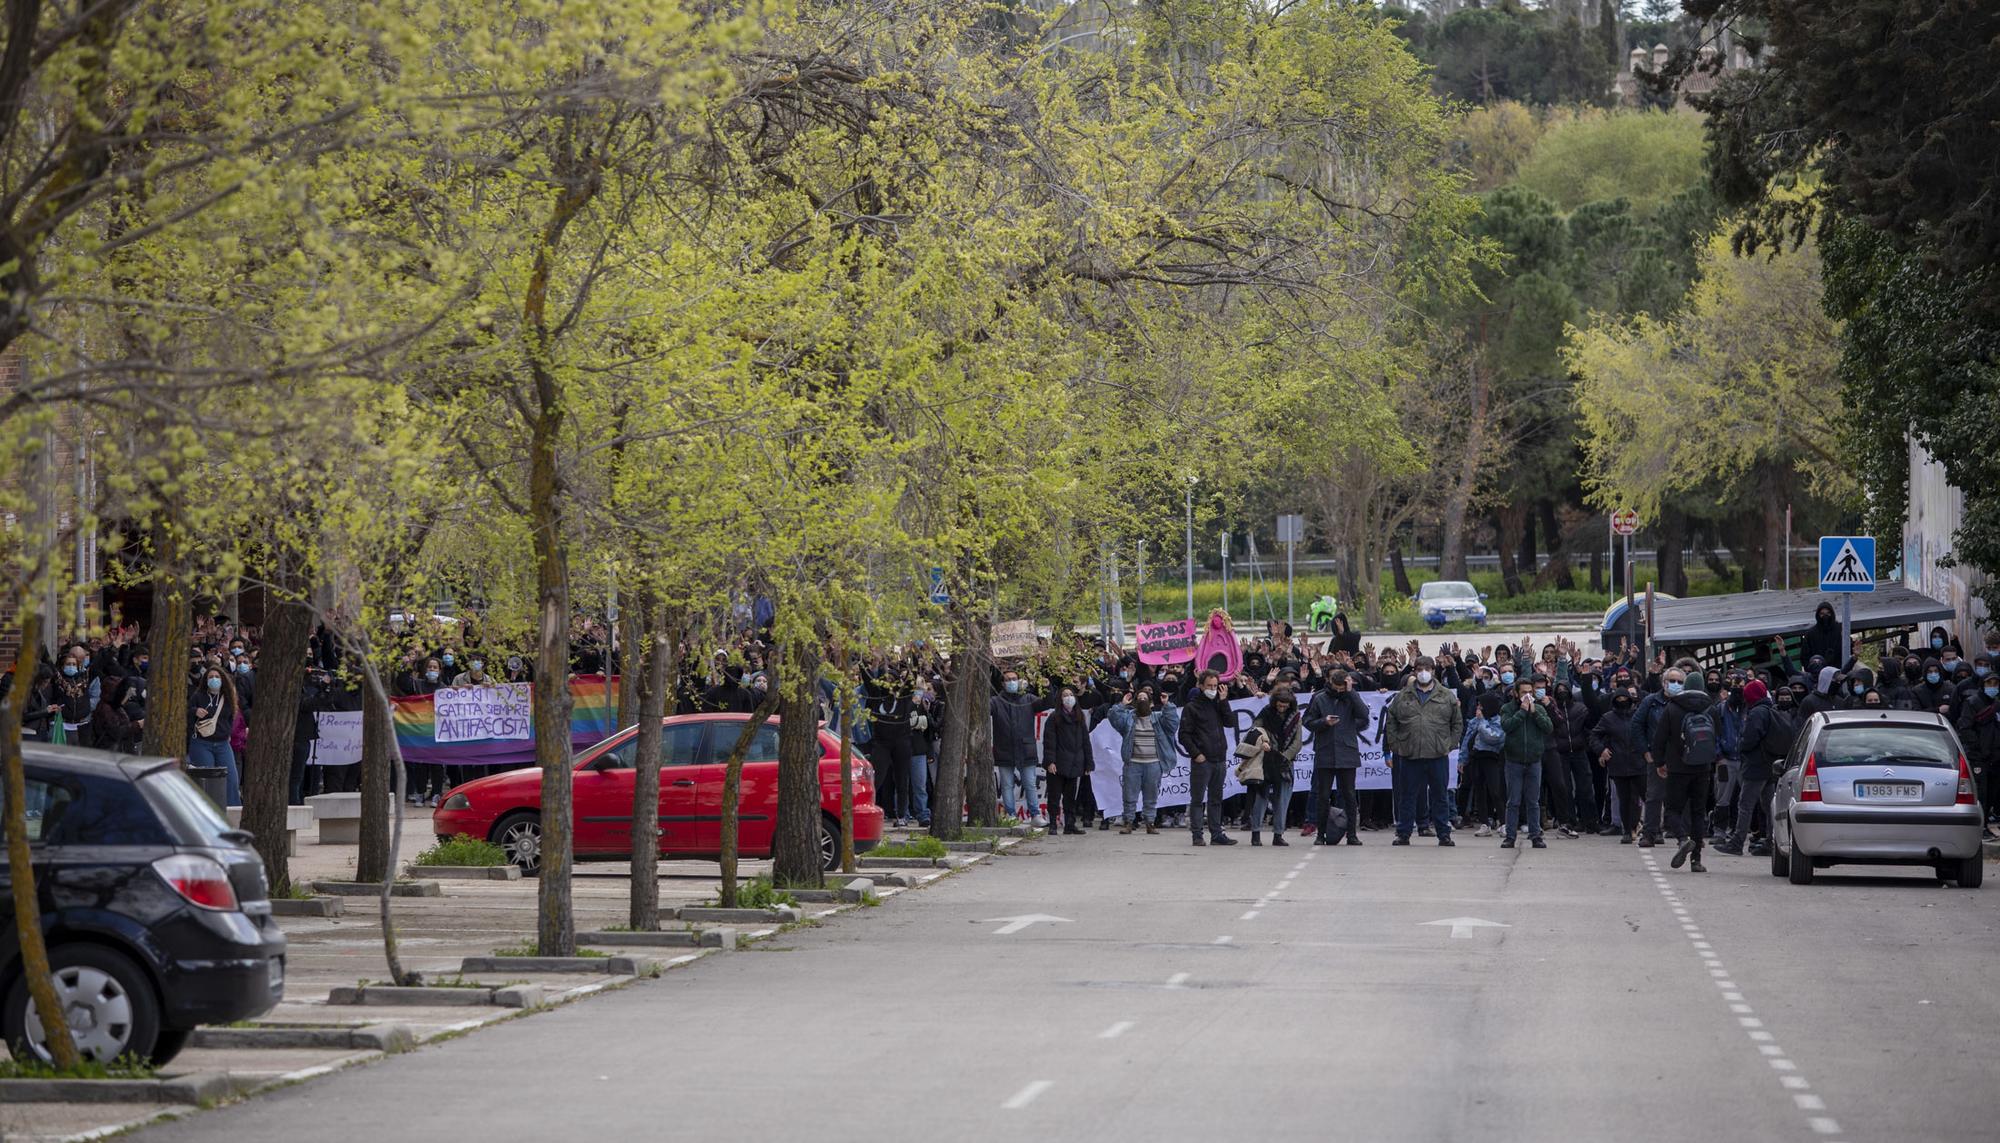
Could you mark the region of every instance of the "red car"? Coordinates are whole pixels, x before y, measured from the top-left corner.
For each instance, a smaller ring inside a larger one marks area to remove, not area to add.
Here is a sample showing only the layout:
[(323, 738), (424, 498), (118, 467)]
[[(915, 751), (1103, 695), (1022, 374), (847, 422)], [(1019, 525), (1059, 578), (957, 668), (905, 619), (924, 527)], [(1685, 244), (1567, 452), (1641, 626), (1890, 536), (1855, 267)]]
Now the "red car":
[[(661, 857), (719, 858), (725, 760), (748, 715), (704, 714), (664, 718), (659, 813)], [(453, 788), (433, 815), (435, 833), (442, 840), (463, 833), (499, 844), (527, 876), (539, 872), (541, 844), (540, 768), (529, 767), (486, 776)], [(578, 861), (630, 859), (637, 727), (632, 726), (580, 752), (573, 773), (574, 826), (572, 851)], [(777, 810), (779, 722), (774, 717), (756, 732), (744, 760), (739, 803), (739, 853), (746, 858), (770, 856)], [(819, 843), (827, 868), (837, 867), (840, 799), (839, 739), (821, 728), (820, 793), (822, 825)], [(873, 769), (858, 752), (854, 753), (854, 849), (860, 853), (876, 847), (882, 840), (884, 813), (874, 804)]]

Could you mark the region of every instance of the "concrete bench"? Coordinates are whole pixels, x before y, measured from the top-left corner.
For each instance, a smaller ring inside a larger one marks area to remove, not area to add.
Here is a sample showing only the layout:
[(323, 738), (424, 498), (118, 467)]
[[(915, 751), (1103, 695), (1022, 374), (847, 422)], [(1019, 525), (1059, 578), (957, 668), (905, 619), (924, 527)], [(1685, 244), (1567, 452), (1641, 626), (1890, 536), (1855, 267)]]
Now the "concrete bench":
[[(311, 825), (315, 819), (314, 810), (309, 806), (287, 806), (285, 827), (286, 837), (286, 851), (289, 855), (296, 856), (298, 852), (297, 843), (297, 832)], [(242, 828), (242, 807), (229, 807), (225, 812), (230, 825), (237, 828)]]
[(361, 819), (361, 794), (357, 792), (331, 793), (309, 796), (305, 800), (319, 822), (320, 844), (358, 845)]

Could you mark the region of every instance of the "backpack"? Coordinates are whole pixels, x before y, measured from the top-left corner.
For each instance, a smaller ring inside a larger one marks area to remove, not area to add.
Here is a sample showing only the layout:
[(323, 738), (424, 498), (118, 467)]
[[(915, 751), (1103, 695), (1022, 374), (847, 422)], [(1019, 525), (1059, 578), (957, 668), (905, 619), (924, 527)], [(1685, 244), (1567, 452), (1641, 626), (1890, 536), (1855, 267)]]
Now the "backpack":
[(1482, 717), (1474, 718), (1474, 728), (1473, 745), (1476, 750), (1489, 753), (1500, 753), (1505, 745), (1506, 735), (1498, 718)]
[(1794, 743), (1798, 728), (1796, 718), (1791, 713), (1773, 708), (1769, 727), (1762, 741), (1763, 748), (1772, 760), (1780, 760), (1788, 755)]
[(1684, 764), (1695, 766), (1714, 765), (1717, 760), (1717, 733), (1714, 721), (1708, 710), (1684, 712), (1680, 733)]

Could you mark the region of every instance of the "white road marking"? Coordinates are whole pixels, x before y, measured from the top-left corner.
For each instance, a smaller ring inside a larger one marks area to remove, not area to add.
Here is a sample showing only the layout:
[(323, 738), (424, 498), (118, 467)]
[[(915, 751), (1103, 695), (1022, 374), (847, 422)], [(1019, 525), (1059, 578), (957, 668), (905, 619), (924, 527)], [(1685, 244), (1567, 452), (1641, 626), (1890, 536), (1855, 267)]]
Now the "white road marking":
[(1293, 872), (1301, 872), (1305, 867), (1304, 861), (1302, 861), (1293, 867)]
[(1773, 1058), (1768, 1061), (1772, 1068), (1782, 1071), (1796, 1071), (1796, 1064), (1791, 1060), (1784, 1058)]
[(1781, 1056), (1784, 1054), (1783, 1050), (1780, 1046), (1773, 1044), (1757, 1044), (1759, 1054), (1767, 1056)]
[(1258, 917), (1260, 910), (1252, 909), (1244, 913), (1239, 919), (1244, 921), (1253, 920)]
[(1774, 1035), (1767, 1031), (1755, 1031), (1748, 1034), (1753, 1041), (1766, 1042), (1774, 1040)]
[(993, 935), (1010, 935), (1024, 930), (1037, 923), (1073, 923), (1069, 919), (1043, 914), (1029, 914), (1007, 917), (983, 919), (974, 923), (1003, 923), (1002, 927), (993, 931)]
[(1052, 1080), (1037, 1080), (1031, 1082), (1002, 1104), (1003, 1109), (1010, 1110), (1023, 1109), (1054, 1085)]
[(1190, 974), (1186, 972), (1181, 972), (1172, 975), (1168, 980), (1165, 987), (1169, 989), (1180, 989), (1184, 987), (1185, 983), (1189, 978)]
[(1809, 1125), (1815, 1133), (1823, 1135), (1836, 1135), (1840, 1133), (1840, 1128), (1836, 1120), (1828, 1117), (1812, 1117), (1808, 1119)]
[(1744, 1014), (1748, 1014), (1753, 1012), (1752, 1008), (1749, 1004), (1733, 1003), (1729, 1006), (1733, 1013)]
[(1810, 1083), (1802, 1076), (1784, 1076), (1779, 1078), (1782, 1086), (1792, 1090), (1802, 1090), (1810, 1088)]
[(1229, 935), (1223, 935), (1217, 937), (1212, 943), (1219, 945), (1225, 945), (1233, 942), (1233, 937)]
[(1494, 922), (1472, 917), (1457, 917), (1435, 921), (1420, 923), (1423, 927), (1440, 926), (1447, 926), (1451, 929), (1450, 937), (1460, 939), (1471, 939), (1474, 931), (1480, 928), (1506, 928), (1511, 926), (1504, 923)]
[(1821, 1098), (1813, 1094), (1800, 1093), (1793, 1096), (1795, 1103), (1800, 1110), (1811, 1111), (1818, 1111), (1825, 1110), (1825, 1103)]
[(1121, 1021), (1114, 1024), (1099, 1034), (1098, 1038), (1104, 1040), (1116, 1039), (1135, 1026), (1132, 1021)]
[(1752, 1016), (1742, 1016), (1738, 1018), (1739, 1025), (1745, 1028), (1760, 1028), (1764, 1025), (1761, 1020)]

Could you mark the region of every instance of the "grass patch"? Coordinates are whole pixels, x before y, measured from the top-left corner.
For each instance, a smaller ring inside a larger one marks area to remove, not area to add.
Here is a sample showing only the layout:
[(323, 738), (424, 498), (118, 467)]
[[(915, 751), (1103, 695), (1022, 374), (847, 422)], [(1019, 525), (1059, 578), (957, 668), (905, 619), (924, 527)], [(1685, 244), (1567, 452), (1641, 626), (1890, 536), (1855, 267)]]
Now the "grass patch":
[(865, 892), (860, 896), (859, 903), (861, 906), (870, 908), (879, 907), (882, 903), (882, 898), (871, 890)]
[(866, 857), (913, 858), (942, 858), (949, 852), (943, 842), (934, 836), (920, 835), (905, 842), (879, 846), (868, 853)]
[[(499, 957), (537, 957), (541, 955), (534, 939), (526, 939), (516, 944), (495, 949), (492, 955)], [(578, 948), (573, 955), (585, 958), (605, 958), (610, 955), (603, 951), (586, 948)]]
[(738, 884), (737, 908), (759, 909), (780, 906), (798, 906), (798, 900), (791, 892), (776, 887), (769, 875), (760, 875)]
[(38, 1060), (0, 1059), (0, 1079), (32, 1079), (55, 1080), (80, 1079), (156, 1079), (156, 1072), (151, 1064), (137, 1057), (127, 1055), (109, 1063), (93, 1060), (83, 1060), (74, 1068), (62, 1069), (49, 1062)]
[(455, 866), (494, 867), (507, 864), (506, 853), (502, 848), (489, 842), (461, 833), (448, 840), (439, 842), (418, 854), (411, 862), (411, 866)]

